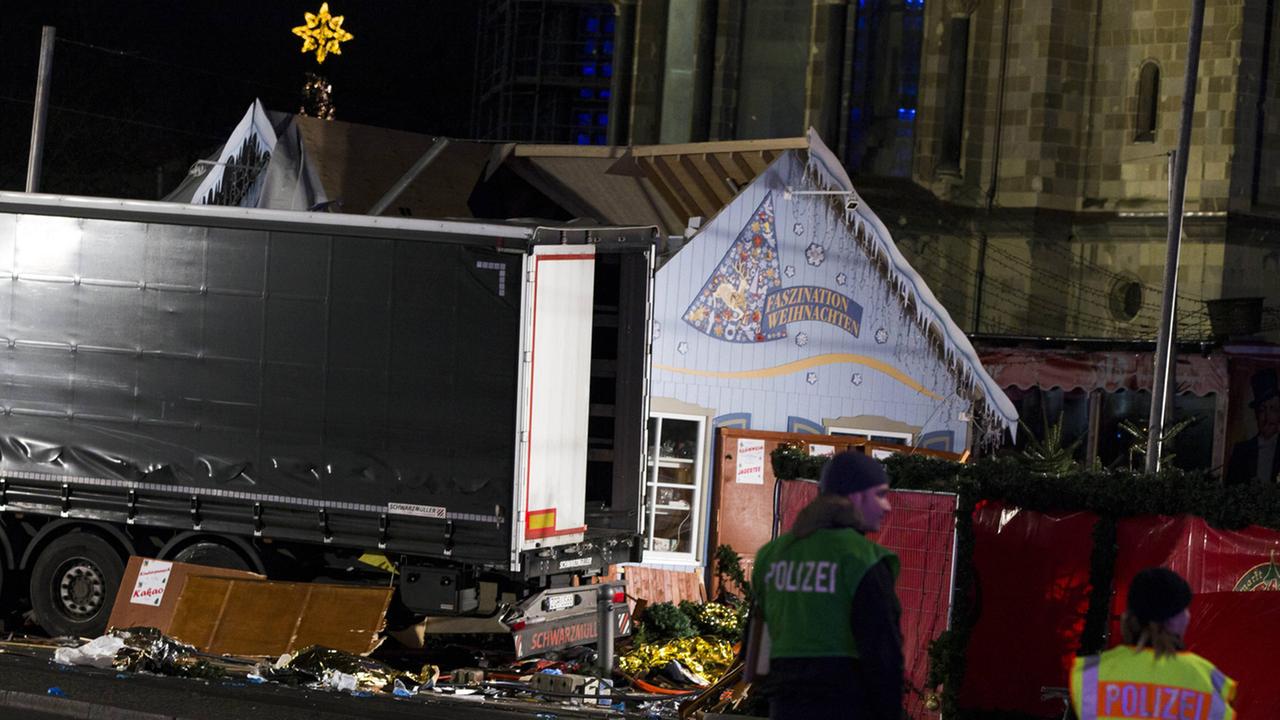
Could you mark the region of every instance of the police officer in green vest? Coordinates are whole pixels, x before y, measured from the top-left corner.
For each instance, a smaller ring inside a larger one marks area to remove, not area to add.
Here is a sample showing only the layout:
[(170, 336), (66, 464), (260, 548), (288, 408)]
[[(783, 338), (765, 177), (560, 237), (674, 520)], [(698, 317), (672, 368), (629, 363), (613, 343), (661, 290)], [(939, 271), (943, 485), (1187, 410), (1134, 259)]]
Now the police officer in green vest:
[(757, 553), (752, 575), (757, 607), (752, 611), (760, 642), (751, 643), (748, 674), (769, 699), (771, 718), (881, 720), (898, 720), (902, 717), (903, 665), (900, 607), (893, 588), (900, 562), (894, 554), (863, 536), (878, 529), (889, 508), (887, 475), (881, 463), (856, 451), (835, 455), (823, 468), (819, 497), (800, 512), (792, 530), (767, 544)]

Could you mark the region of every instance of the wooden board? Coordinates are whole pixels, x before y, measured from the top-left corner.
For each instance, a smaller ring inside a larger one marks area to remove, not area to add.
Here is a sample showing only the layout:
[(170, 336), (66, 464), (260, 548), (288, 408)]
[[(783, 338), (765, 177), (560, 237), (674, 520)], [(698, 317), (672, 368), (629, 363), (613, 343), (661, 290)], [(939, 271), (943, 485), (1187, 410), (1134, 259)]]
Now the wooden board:
[[(389, 587), (378, 587), (270, 581), (255, 573), (174, 562), (149, 563), (148, 577), (140, 577), (145, 559), (131, 556), (108, 624), (112, 627), (148, 626), (208, 653), (275, 656), (316, 644), (364, 655), (376, 648), (392, 592)], [(144, 597), (130, 598), (141, 589)]]
[(216, 577), (193, 576), (188, 578), (178, 602), (170, 630), (171, 635), (207, 652), (237, 655), (275, 655), (300, 650), (310, 645), (321, 645), (357, 654), (367, 654), (377, 647), (379, 633), (392, 592), (390, 588), (293, 583)]
[(650, 605), (665, 602), (677, 603), (686, 600), (702, 603), (706, 601), (707, 597), (705, 584), (701, 571), (686, 571), (635, 565), (619, 566), (615, 565), (610, 567), (604, 577), (608, 581), (623, 579), (628, 596)]
[[(146, 558), (130, 556), (113, 605), (108, 625), (113, 628), (124, 628), (142, 626), (154, 627), (168, 633), (182, 590), (189, 576), (196, 574), (207, 576), (265, 580), (264, 576), (252, 572), (172, 562), (157, 563)], [(164, 589), (150, 605), (133, 601), (132, 595), (138, 587), (144, 561), (149, 561), (153, 573), (157, 567), (162, 571)]]

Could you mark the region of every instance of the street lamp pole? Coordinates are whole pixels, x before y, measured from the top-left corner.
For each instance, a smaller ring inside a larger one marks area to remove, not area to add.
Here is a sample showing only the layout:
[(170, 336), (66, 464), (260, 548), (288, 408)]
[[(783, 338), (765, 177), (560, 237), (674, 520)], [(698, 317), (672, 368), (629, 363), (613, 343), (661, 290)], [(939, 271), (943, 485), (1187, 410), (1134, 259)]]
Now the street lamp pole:
[(1192, 0), (1184, 90), (1178, 144), (1173, 163), (1168, 214), (1168, 228), (1161, 321), (1157, 341), (1155, 368), (1149, 419), (1145, 469), (1149, 474), (1160, 470), (1160, 458), (1163, 453), (1164, 430), (1169, 409), (1172, 405), (1170, 388), (1174, 358), (1173, 340), (1175, 335), (1177, 276), (1182, 232), (1186, 177), (1193, 119), (1205, 6), (1204, 0)]
[(55, 27), (43, 26), (42, 37), (29, 151), (29, 159), (26, 178), (25, 191), (29, 193), (38, 192), (40, 184), (45, 133), (47, 121), (47, 112), (50, 90), (52, 65), (56, 32)]

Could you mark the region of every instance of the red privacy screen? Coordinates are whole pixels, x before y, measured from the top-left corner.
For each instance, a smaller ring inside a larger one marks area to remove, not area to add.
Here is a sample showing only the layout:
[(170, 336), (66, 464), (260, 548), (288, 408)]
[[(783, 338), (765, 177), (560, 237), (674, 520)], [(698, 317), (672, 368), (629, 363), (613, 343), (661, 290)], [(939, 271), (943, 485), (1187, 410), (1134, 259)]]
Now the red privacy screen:
[[(901, 561), (901, 571), (896, 588), (901, 603), (907, 692), (906, 705), (912, 720), (936, 719), (939, 715), (924, 708), (924, 696), (931, 688), (924, 686), (928, 670), (928, 644), (947, 628), (952, 584), (952, 565), (957, 497), (953, 494), (894, 490), (889, 495), (893, 508), (880, 532), (869, 536), (896, 553)], [(778, 498), (780, 533), (789, 530), (798, 512), (817, 495), (817, 483), (799, 480), (782, 482)]]

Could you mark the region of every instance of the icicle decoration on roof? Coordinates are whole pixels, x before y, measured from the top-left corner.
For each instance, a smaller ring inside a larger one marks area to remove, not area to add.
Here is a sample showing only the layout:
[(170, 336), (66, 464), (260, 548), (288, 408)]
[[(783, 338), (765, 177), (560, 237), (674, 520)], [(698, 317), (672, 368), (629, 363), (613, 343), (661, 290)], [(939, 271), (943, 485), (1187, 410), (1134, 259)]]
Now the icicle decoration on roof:
[[(864, 328), (883, 328), (889, 337), (876, 336), (876, 342), (893, 342), (895, 360), (905, 371), (941, 390), (949, 386), (953, 389), (945, 394), (937, 412), (946, 412), (949, 420), (971, 419), (980, 447), (989, 448), (1002, 443), (1004, 431), (1016, 432), (1016, 410), (989, 376), (977, 377), (973, 368), (982, 366), (968, 340), (951, 321), (920, 278), (893, 245), (888, 231), (870, 209), (857, 202), (855, 192), (851, 199), (840, 195), (808, 196), (795, 206), (810, 216), (804, 223), (814, 237), (832, 238), (825, 249), (838, 255), (856, 250), (866, 257), (866, 263), (847, 258), (837, 266), (853, 287), (883, 287), (887, 301), (883, 308), (898, 308), (898, 318), (876, 317), (872, 312), (863, 318)], [(848, 190), (823, 162), (810, 152), (805, 171), (806, 179), (822, 190)], [(831, 246), (839, 237), (853, 238), (853, 248)], [(942, 366), (928, 359), (941, 358), (951, 379), (942, 377)]]

